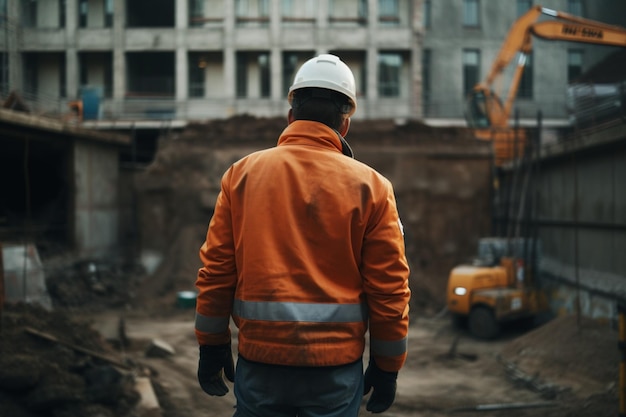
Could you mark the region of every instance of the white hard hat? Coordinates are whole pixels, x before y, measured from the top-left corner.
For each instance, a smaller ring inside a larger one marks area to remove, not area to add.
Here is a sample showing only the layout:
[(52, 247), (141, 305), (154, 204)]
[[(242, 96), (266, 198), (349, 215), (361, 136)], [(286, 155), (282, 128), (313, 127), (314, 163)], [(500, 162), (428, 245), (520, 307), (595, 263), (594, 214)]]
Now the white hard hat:
[(343, 94), (347, 96), (351, 102), (352, 106), (349, 117), (356, 111), (356, 93), (354, 76), (349, 67), (336, 56), (331, 54), (322, 54), (310, 59), (303, 64), (295, 75), (293, 83), (289, 90), (288, 97), (288, 102), (292, 104), (293, 91), (298, 89), (312, 87), (329, 89)]

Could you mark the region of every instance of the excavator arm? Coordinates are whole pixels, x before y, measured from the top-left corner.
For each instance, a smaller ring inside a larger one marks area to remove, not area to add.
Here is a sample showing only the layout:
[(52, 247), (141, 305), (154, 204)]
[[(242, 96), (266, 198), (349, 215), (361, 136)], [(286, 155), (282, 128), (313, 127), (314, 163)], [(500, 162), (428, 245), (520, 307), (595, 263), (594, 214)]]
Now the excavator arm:
[[(515, 99), (528, 55), (532, 49), (532, 37), (536, 36), (543, 39), (617, 46), (626, 46), (626, 29), (618, 26), (610, 25), (539, 6), (535, 6), (514, 22), (505, 40), (484, 81), (475, 86), (468, 98), (468, 110), (466, 114), (470, 127), (479, 128), (507, 128), (512, 108)], [(502, 103), (499, 95), (501, 85), (497, 85), (503, 73), (517, 55), (519, 57), (505, 101)], [(550, 16), (554, 20), (536, 22), (542, 16)]]

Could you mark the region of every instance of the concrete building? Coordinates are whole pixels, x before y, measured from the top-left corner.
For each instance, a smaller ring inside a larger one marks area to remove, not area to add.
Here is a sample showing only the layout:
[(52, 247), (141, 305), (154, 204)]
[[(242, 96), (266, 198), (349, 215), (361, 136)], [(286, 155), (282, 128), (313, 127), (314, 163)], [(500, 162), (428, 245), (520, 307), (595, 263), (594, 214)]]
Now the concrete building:
[(8, 0), (5, 4), (7, 16), (2, 45), (3, 53), (5, 89), (19, 89), (29, 99), (44, 105), (57, 104), (54, 110), (65, 111), (68, 102), (82, 96), (85, 91), (102, 97), (96, 118), (107, 120), (173, 119), (178, 120), (221, 118), (236, 114), (247, 113), (259, 116), (274, 116), (286, 114), (286, 92), (299, 65), (315, 54), (328, 52), (340, 55), (354, 70), (360, 100), (358, 117), (411, 117), (420, 114), (415, 73), (419, 75), (419, 36), (421, 21), (417, 18), (420, 2), (407, 0), (291, 0), (132, 0)]
[[(532, 0), (137, 0), (1, 0), (0, 11), (4, 16), (0, 36), (2, 91), (19, 90), (34, 107), (46, 112), (67, 113), (69, 102), (82, 97), (97, 97), (96, 105), (85, 103), (85, 118), (110, 121), (171, 120), (180, 123), (247, 113), (259, 116), (282, 116), (287, 108), (285, 93), (299, 64), (322, 51), (338, 54), (354, 69), (360, 98), (358, 118), (424, 118), (444, 124), (463, 124), (465, 91), (486, 74), (513, 21), (534, 4)], [(520, 89), (518, 103), (523, 117), (532, 117), (541, 108), (546, 118), (564, 122), (567, 117), (564, 104), (566, 84), (608, 52), (606, 48), (558, 42), (537, 41)], [(545, 0), (541, 5), (608, 23), (626, 24), (626, 4), (608, 0)]]

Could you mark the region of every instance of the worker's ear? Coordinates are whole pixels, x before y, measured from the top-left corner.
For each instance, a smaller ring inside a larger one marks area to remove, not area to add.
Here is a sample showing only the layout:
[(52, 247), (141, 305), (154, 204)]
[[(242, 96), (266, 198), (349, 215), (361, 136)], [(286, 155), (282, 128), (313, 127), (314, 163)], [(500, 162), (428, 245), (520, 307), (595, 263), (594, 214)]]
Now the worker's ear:
[(293, 110), (290, 108), (288, 112), (287, 118), (288, 120), (288, 124), (294, 123), (295, 119), (293, 115)]
[(342, 137), (345, 137), (347, 134), (349, 130), (350, 126), (350, 119), (351, 118), (347, 117), (342, 121), (339, 131)]

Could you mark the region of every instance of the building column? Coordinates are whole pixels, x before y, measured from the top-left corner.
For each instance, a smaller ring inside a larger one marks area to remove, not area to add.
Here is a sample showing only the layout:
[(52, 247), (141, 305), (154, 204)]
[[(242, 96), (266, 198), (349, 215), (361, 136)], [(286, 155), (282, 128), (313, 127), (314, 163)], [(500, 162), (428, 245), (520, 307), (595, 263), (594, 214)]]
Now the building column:
[(189, 73), (188, 68), (187, 43), (188, 9), (188, 0), (176, 0), (176, 23), (176, 51), (175, 55), (176, 63), (175, 75), (176, 79), (176, 95), (177, 107), (181, 106), (188, 98), (188, 77)]
[(65, 24), (66, 48), (65, 56), (66, 66), (66, 95), (68, 99), (78, 98), (79, 93), (80, 84), (79, 67), (79, 63), (77, 45), (76, 38), (77, 40), (78, 20), (78, 0), (66, 0), (66, 8), (65, 12), (66, 20)]
[(270, 30), (271, 44), (269, 54), (270, 52), (270, 70), (271, 90), (270, 95), (272, 102), (276, 103), (278, 109), (282, 108), (284, 94), (283, 93), (282, 82), (283, 74), (282, 65), (281, 32), (281, 26), (282, 20), (280, 4), (280, 0), (272, 0), (270, 4)]
[(23, 73), (22, 56), (18, 50), (18, 42), (17, 35), (19, 27), (20, 16), (20, 12), (19, 8), (20, 0), (8, 0), (7, 7), (7, 19), (6, 26), (2, 29), (6, 32), (2, 35), (7, 37), (5, 38), (6, 46), (6, 52), (8, 56), (8, 86), (9, 90), (23, 91)]
[(378, 99), (378, 50), (376, 46), (370, 45), (367, 49), (366, 63), (367, 73), (366, 86), (367, 84), (367, 97), (368, 107), (374, 109), (374, 106)]
[(227, 117), (234, 115), (237, 109), (236, 105), (237, 101), (236, 92), (236, 52), (233, 42), (235, 27), (235, 0), (225, 0), (224, 29), (223, 64), (224, 97), (231, 102), (226, 113)]
[(123, 103), (126, 92), (126, 67), (125, 44), (125, 33), (126, 19), (125, 0), (114, 0), (113, 11), (114, 15), (112, 32), (113, 36), (113, 66), (112, 70), (113, 76), (113, 99), (115, 112), (119, 112), (123, 111)]
[(374, 40), (376, 39), (375, 35), (378, 27), (378, 19), (379, 15), (378, 0), (368, 0), (367, 5), (367, 23), (368, 31), (370, 36), (370, 40)]
[(369, 117), (376, 112), (376, 108), (378, 99), (378, 46), (377, 42), (378, 20), (379, 11), (378, 6), (378, 0), (368, 0), (368, 13), (366, 65), (366, 96), (367, 107), (365, 117)]
[(417, 0), (412, 10), (411, 29), (413, 40), (411, 50), (411, 88), (410, 113), (413, 118), (421, 119), (424, 117), (423, 90), (423, 81), (422, 77), (423, 73), (423, 47), (424, 19), (423, 0)]
[[(317, 3), (317, 12), (315, 24), (315, 45), (325, 45), (327, 41), (327, 33), (329, 18), (329, 0), (319, 0)], [(317, 47), (316, 55), (327, 52), (326, 47)]]

